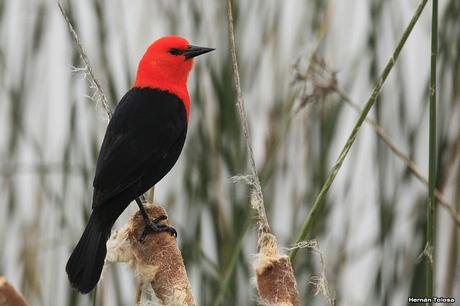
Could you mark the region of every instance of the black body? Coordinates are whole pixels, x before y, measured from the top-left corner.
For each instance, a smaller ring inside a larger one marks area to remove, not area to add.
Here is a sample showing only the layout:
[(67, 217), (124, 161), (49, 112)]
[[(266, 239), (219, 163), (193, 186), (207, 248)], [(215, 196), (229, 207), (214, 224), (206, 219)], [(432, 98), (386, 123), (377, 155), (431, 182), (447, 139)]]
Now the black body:
[(187, 129), (187, 116), (184, 104), (178, 97), (165, 91), (147, 88), (132, 88), (120, 101), (107, 128), (98, 158), (94, 180), (93, 211), (83, 234), (68, 261), (66, 267), (69, 279), (73, 287), (83, 293), (87, 293), (94, 288), (100, 277), (106, 253), (106, 242), (109, 237), (111, 228), (115, 221), (126, 208), (130, 202), (144, 193), (166, 175), (177, 161), (185, 141)]

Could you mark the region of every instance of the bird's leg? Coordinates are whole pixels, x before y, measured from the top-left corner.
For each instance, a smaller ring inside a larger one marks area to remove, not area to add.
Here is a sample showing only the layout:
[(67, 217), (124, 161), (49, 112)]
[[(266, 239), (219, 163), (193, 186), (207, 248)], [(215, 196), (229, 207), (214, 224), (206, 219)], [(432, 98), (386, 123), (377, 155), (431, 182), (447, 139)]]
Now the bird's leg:
[(145, 206), (144, 208), (143, 201), (138, 197), (136, 197), (135, 200), (144, 219), (144, 221), (150, 220), (150, 219), (146, 211), (145, 210)]
[(139, 240), (142, 244), (144, 241), (146, 236), (151, 233), (168, 232), (176, 237), (177, 237), (177, 232), (173, 227), (163, 224), (159, 224), (160, 221), (168, 219), (166, 215), (161, 215), (155, 219), (153, 220), (150, 219), (140, 198), (136, 197), (135, 200), (138, 205), (145, 222), (145, 227), (143, 232)]

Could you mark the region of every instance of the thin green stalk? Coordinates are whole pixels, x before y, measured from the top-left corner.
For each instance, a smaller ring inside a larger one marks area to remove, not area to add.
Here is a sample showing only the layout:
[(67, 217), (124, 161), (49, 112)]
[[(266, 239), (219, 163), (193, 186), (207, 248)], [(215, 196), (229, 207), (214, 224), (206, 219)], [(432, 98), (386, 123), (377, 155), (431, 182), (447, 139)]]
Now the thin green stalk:
[[(429, 125), (429, 165), (428, 188), (427, 222), (426, 273), (426, 296), (430, 297), (433, 296), (433, 290), (434, 286), (433, 275), (434, 249), (433, 249), (435, 230), (435, 209), (436, 205), (435, 192), (436, 170), (436, 70), (438, 30), (438, 0), (433, 0), (432, 5), (432, 22), (431, 45), (431, 65), (430, 88), (429, 92), (430, 100)], [(432, 305), (432, 303), (428, 303), (428, 305)]]
[(237, 260), (239, 258), (243, 245), (244, 239), (252, 223), (253, 216), (250, 212), (247, 216), (240, 233), (236, 244), (229, 262), (224, 272), (222, 281), (220, 283), (219, 290), (212, 304), (214, 306), (219, 306), (229, 286), (229, 283), (235, 271)]
[[(302, 227), (296, 242), (297, 243), (305, 239), (305, 238), (310, 231), (317, 216), (324, 203), (324, 199), (329, 189), (342, 165), (344, 160), (355, 140), (358, 132), (367, 115), (372, 107), (375, 103), (378, 96), (385, 81), (392, 69), (405, 43), (421, 14), (428, 0), (422, 0), (410, 22), (405, 30), (385, 68), (374, 87), (374, 88), (349, 137), (336, 162), (321, 189)], [(292, 263), (294, 262), (299, 248), (294, 248), (289, 255)]]
[(97, 287), (95, 288), (94, 289), (92, 293), (92, 306), (96, 306), (97, 305), (96, 301), (97, 295)]

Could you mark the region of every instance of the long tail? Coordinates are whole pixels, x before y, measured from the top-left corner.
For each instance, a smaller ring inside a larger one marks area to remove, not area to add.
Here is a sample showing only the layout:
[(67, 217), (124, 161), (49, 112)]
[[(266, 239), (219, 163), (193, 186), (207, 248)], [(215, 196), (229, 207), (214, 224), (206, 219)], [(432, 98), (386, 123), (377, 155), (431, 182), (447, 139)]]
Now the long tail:
[(71, 285), (76, 289), (82, 293), (88, 293), (95, 287), (100, 278), (107, 250), (106, 249), (106, 243), (109, 237), (113, 222), (101, 222), (94, 211), (91, 215), (87, 225), (77, 245), (73, 251), (66, 265), (66, 269)]

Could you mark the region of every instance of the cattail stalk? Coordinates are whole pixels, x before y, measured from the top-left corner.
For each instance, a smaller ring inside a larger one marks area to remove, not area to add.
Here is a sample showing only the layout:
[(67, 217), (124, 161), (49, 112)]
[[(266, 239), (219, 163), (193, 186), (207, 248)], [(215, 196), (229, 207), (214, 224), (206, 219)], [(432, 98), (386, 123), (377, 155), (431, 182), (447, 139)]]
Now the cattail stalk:
[(255, 163), (246, 111), (241, 88), (236, 49), (232, 8), (232, 1), (228, 0), (227, 5), (227, 14), (229, 37), (235, 89), (236, 90), (237, 100), (236, 104), (248, 152), (251, 175), (242, 177), (251, 187), (251, 197), (250, 201), (251, 205), (256, 211), (258, 224), (258, 241), (257, 245), (258, 251), (257, 258), (254, 264), (256, 276), (256, 283), (259, 294), (259, 300), (262, 305), (272, 305), (295, 306), (300, 305), (296, 281), (289, 258), (286, 256), (281, 256), (278, 251), (276, 237), (271, 232), (265, 210), (262, 190)]

